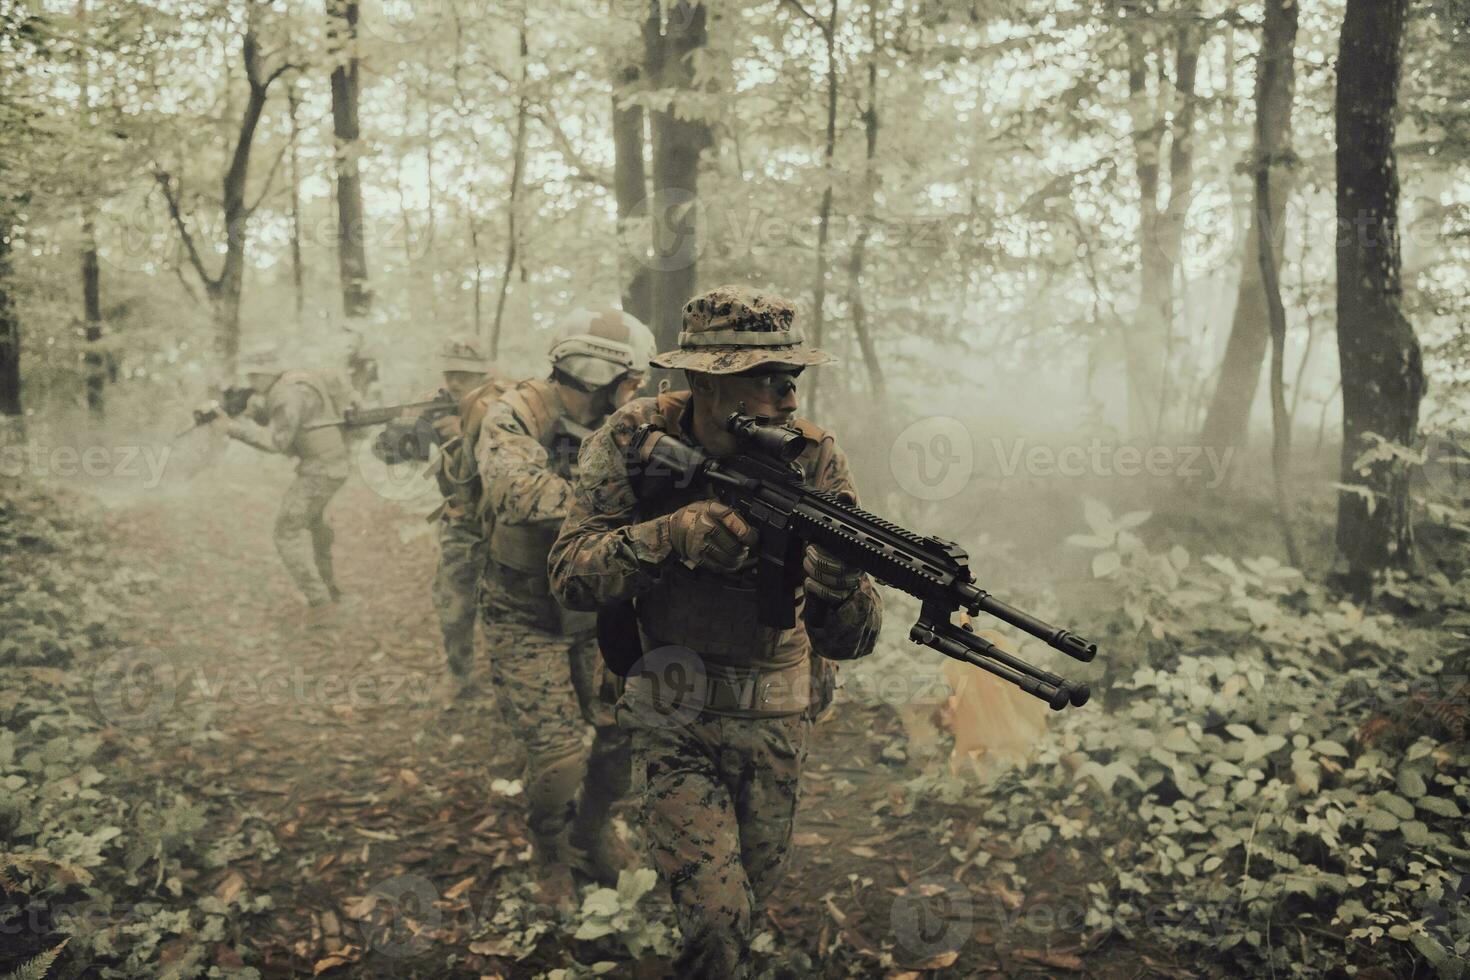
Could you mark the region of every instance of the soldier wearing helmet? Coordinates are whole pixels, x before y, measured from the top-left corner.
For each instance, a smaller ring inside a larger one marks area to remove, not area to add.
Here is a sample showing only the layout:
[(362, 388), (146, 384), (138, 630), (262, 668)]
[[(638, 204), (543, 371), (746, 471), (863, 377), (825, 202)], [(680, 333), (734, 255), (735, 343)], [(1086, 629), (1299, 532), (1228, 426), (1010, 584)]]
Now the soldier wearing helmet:
[[(620, 408), (584, 446), (574, 499), (549, 559), (553, 594), (570, 609), (593, 609), (631, 603), (646, 668), (630, 672), (615, 714), (632, 736), (634, 780), (642, 786), (642, 829), (658, 872), (669, 883), (684, 944), (672, 973), (678, 976), (736, 977), (748, 969), (750, 942), (787, 859), (809, 726), (830, 696), (830, 688), (813, 693), (812, 681), (831, 676), (812, 664), (863, 657), (873, 650), (881, 620), (881, 604), (869, 578), (814, 546), (805, 555), (801, 615), (791, 630), (760, 626), (752, 575), (758, 536), (739, 514), (696, 489), (672, 487), (654, 496), (650, 485), (629, 475), (640, 465), (627, 457), (636, 430), (649, 424), (718, 456), (739, 449), (721, 422), (734, 411), (798, 427), (810, 442), (797, 461), (809, 486), (856, 498), (847, 463), (833, 436), (797, 415), (796, 380), (804, 368), (831, 360), (825, 353), (806, 347), (789, 302), (749, 288), (726, 285), (694, 298), (685, 306), (679, 349), (652, 358), (655, 365), (686, 370), (691, 390), (638, 399)], [(811, 597), (821, 597), (824, 616), (807, 620)], [(654, 653), (679, 665), (659, 678)]]
[(245, 413), (229, 422), (228, 435), (262, 451), (289, 455), (297, 458), (296, 478), (285, 494), (275, 522), (274, 540), (284, 566), (308, 603), (305, 624), (314, 627), (330, 624), (333, 604), (342, 597), (335, 580), (332, 550), (334, 534), (325, 517), (325, 509), (348, 477), (348, 453), (342, 430), (335, 428), (306, 429), (312, 423), (340, 418), (350, 399), (341, 380), (320, 372), (287, 371), (276, 348), (267, 346), (242, 354), (240, 364), (255, 392)]
[[(428, 516), (439, 528), (440, 557), (431, 592), (441, 628), (456, 703), (465, 701), (477, 694), (473, 679), (477, 584), (485, 561), (486, 540), (478, 515), (481, 494), (472, 449), (465, 446), (464, 424), (460, 414), (444, 415), (429, 424), (413, 413), (389, 423), (374, 444), (374, 453), (391, 464), (412, 458), (429, 460), (431, 444), (439, 444), (441, 451), (434, 459), (432, 467), (445, 502)], [(448, 339), (440, 349), (437, 362), (442, 374), (443, 390), (464, 407), (482, 398), (496, 398), (510, 386), (493, 371), (474, 337), (458, 336)], [(438, 394), (426, 392), (417, 400), (430, 401)]]
[[(652, 333), (634, 317), (617, 309), (576, 310), (562, 319), (550, 349), (551, 371), (548, 378), (525, 381), (466, 414), (467, 439), (473, 439), (489, 545), (481, 586), (481, 613), (493, 653), (491, 675), (502, 711), (527, 750), (526, 783), (529, 828), (549, 900), (564, 907), (575, 897), (572, 869), (609, 885), (632, 856), (610, 826), (610, 808), (628, 790), (628, 740), (612, 719), (610, 682), (596, 653), (594, 616), (567, 613), (551, 594), (546, 573), (548, 552), (568, 508), (580, 442), (611, 412), (634, 397), (647, 372), (654, 345)], [(590, 753), (582, 747), (588, 723), (595, 729)]]

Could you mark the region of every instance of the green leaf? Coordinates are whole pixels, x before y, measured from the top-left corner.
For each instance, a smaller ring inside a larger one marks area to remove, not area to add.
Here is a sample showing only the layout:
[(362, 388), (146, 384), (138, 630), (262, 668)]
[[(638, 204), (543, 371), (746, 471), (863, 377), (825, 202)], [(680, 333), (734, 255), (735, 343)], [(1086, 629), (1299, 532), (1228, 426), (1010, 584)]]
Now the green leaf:
[(1106, 540), (1111, 544), (1116, 538), (1117, 529), (1114, 524), (1110, 509), (1103, 503), (1093, 498), (1085, 498), (1084, 503), (1084, 517), (1089, 526), (1097, 536)]
[(1074, 534), (1068, 536), (1065, 540), (1065, 545), (1087, 548), (1096, 550), (1109, 548), (1112, 544), (1111, 540), (1096, 535)]
[(1438, 816), (1454, 819), (1462, 817), (1462, 812), (1454, 801), (1440, 797), (1422, 796), (1416, 800), (1416, 806)]
[(1363, 814), (1362, 823), (1366, 829), (1375, 831), (1384, 832), (1392, 831), (1398, 828), (1400, 822), (1398, 818), (1388, 811), (1374, 808), (1368, 810)]
[(1320, 740), (1313, 744), (1313, 750), (1322, 755), (1337, 757), (1348, 757), (1350, 752), (1338, 742), (1329, 740)]
[(1144, 523), (1152, 516), (1152, 512), (1144, 510), (1126, 513), (1117, 519), (1116, 523), (1118, 530), (1125, 530), (1137, 527)]
[(1092, 573), (1095, 578), (1103, 578), (1113, 574), (1121, 567), (1121, 557), (1117, 551), (1103, 551), (1094, 556), (1092, 563)]

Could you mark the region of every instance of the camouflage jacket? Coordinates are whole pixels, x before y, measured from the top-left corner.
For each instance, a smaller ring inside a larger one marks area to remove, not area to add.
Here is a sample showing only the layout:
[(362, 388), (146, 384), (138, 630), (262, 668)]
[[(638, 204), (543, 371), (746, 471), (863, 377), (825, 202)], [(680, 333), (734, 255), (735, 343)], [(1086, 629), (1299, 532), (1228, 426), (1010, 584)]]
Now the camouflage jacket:
[(320, 373), (288, 372), (279, 377), (263, 397), (255, 396), (245, 414), (230, 421), (229, 435), (257, 449), (297, 457), (297, 474), (346, 478), (349, 472), (347, 444), (341, 429), (328, 427), (307, 431), (306, 425), (339, 419), (348, 402), (342, 384)]
[[(575, 496), (560, 534), (551, 551), (549, 568), (553, 592), (570, 609), (594, 609), (601, 605), (635, 599), (645, 645), (670, 643), (670, 629), (707, 639), (699, 646), (688, 643), (710, 665), (738, 669), (776, 670), (803, 662), (812, 651), (829, 660), (855, 659), (872, 652), (881, 623), (881, 599), (866, 576), (855, 594), (829, 614), (822, 628), (809, 628), (800, 616), (795, 627), (784, 632), (755, 624), (751, 570), (740, 576), (721, 576), (705, 571), (689, 572), (672, 552), (670, 514), (700, 496), (689, 491), (650, 501), (639, 501), (628, 475), (625, 457), (637, 427), (658, 417), (670, 434), (691, 442), (688, 395), (670, 399), (671, 412), (659, 413), (657, 398), (639, 398), (616, 412), (582, 447)], [(810, 486), (856, 494), (845, 456), (830, 435), (804, 423), (806, 431), (823, 435), (796, 460)], [(751, 597), (745, 604), (726, 602), (731, 588), (742, 589)], [(703, 623), (686, 622), (693, 615), (705, 618)]]
[(575, 617), (575, 628), (551, 595), (546, 573), (546, 555), (567, 513), (572, 494), (573, 461), (562, 453), (555, 458), (550, 450), (566, 411), (551, 382), (533, 380), (520, 383), (489, 404), (479, 425), (474, 452), (489, 532), (489, 559), (484, 583), (494, 601), (531, 617), (539, 627), (557, 632), (590, 628), (588, 617)]

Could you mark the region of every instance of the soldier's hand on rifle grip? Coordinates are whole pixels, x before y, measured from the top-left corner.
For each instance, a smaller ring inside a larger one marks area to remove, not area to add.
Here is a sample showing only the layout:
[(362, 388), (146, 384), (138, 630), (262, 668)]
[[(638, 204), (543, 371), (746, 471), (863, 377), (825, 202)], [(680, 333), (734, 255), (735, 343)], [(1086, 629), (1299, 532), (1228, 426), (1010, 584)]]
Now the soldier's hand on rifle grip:
[(462, 426), (460, 418), (457, 414), (448, 414), (440, 417), (432, 422), (434, 430), (440, 438), (441, 443), (460, 437), (462, 433)]
[(687, 505), (670, 515), (671, 544), (675, 553), (691, 568), (703, 566), (725, 573), (736, 572), (751, 559), (759, 539), (757, 534), (742, 517), (727, 505), (714, 500), (704, 500)]
[(847, 600), (861, 585), (862, 571), (847, 565), (839, 559), (815, 545), (809, 545), (803, 558), (803, 568), (805, 575), (805, 592), (810, 597), (817, 597), (833, 605), (839, 605)]

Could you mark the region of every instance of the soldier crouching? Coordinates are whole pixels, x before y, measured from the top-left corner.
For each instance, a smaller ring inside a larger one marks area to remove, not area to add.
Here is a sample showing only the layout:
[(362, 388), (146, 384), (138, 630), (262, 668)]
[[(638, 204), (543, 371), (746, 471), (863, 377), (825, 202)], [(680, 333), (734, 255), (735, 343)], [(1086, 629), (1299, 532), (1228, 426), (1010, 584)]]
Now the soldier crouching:
[(742, 287), (721, 287), (686, 304), (679, 350), (655, 357), (652, 363), (687, 371), (692, 391), (635, 400), (614, 414), (583, 448), (575, 497), (550, 555), (554, 594), (570, 609), (592, 609), (633, 601), (642, 650), (685, 659), (699, 678), (700, 704), (663, 703), (688, 697), (690, 684), (671, 694), (668, 675), (629, 673), (617, 720), (633, 733), (633, 784), (642, 788), (642, 825), (654, 862), (671, 889), (684, 944), (674, 969), (678, 976), (721, 977), (742, 975), (758, 919), (787, 862), (810, 721), (820, 707), (809, 698), (812, 657), (846, 661), (872, 652), (881, 621), (881, 601), (867, 577), (814, 546), (806, 553), (801, 601), (819, 596), (827, 612), (820, 627), (807, 624), (805, 611), (791, 630), (759, 626), (752, 572), (757, 535), (736, 512), (696, 490), (672, 488), (653, 495), (627, 454), (637, 428), (649, 423), (716, 456), (737, 449), (721, 422), (734, 411), (798, 427), (811, 442), (797, 462), (810, 486), (856, 497), (844, 455), (831, 435), (796, 416), (796, 378), (804, 367), (831, 359), (804, 346), (789, 303)]

